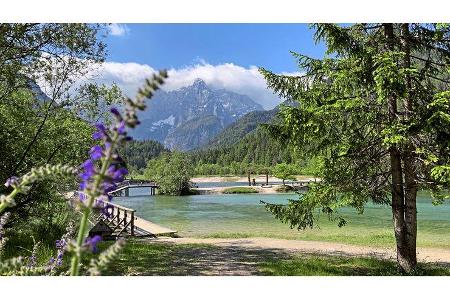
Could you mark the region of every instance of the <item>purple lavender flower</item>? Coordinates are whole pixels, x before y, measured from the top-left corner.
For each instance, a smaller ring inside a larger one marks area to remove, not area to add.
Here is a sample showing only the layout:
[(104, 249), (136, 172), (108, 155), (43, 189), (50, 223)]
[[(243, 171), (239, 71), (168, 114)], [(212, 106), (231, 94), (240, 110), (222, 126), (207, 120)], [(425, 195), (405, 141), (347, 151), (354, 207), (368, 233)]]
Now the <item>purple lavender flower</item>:
[(90, 155), (91, 159), (95, 160), (99, 160), (102, 156), (103, 150), (99, 145), (96, 145), (92, 147), (89, 153), (90, 153)]
[(122, 167), (117, 168), (117, 165), (113, 165), (109, 167), (107, 171), (107, 175), (109, 176), (113, 183), (118, 183), (123, 181), (125, 176), (128, 174), (128, 170), (126, 168)]
[(125, 176), (128, 174), (128, 170), (126, 168), (122, 167), (123, 168), (120, 168), (114, 172), (112, 177), (115, 182), (119, 182), (123, 181)]
[(108, 204), (104, 206), (103, 205), (102, 212), (106, 217), (111, 218), (113, 215), (113, 211), (114, 207), (112, 205)]
[(122, 120), (117, 128), (118, 133), (122, 135), (123, 134), (125, 133), (125, 122), (123, 121)]
[(82, 164), (83, 169), (84, 169), (82, 173), (80, 175), (81, 178), (86, 181), (90, 179), (95, 173), (95, 166), (92, 160), (89, 159)]
[(116, 189), (117, 187), (118, 186), (114, 183), (108, 182), (104, 182), (101, 187), (104, 191), (104, 192), (108, 193)]
[(122, 117), (120, 113), (117, 108), (113, 107), (114, 108), (110, 108), (112, 109), (110, 110), (112, 114), (114, 114), (116, 118), (120, 121), (122, 120)]
[(98, 250), (97, 245), (102, 239), (102, 237), (98, 235), (93, 236), (95, 237), (88, 237), (85, 241), (85, 246), (86, 246), (94, 253), (96, 253)]
[(87, 160), (81, 165), (84, 169), (86, 171), (93, 171), (95, 168), (93, 161), (89, 159), (90, 160)]
[(95, 140), (106, 138), (108, 136), (107, 132), (107, 128), (102, 124), (101, 123), (97, 123), (95, 126), (97, 129), (97, 131), (93, 133), (92, 138)]
[(78, 192), (78, 194), (80, 201), (84, 202), (87, 198), (87, 196), (82, 192)]
[(98, 131), (97, 131), (93, 133), (92, 137), (94, 140), (98, 140), (103, 138), (104, 136), (102, 132)]
[(82, 181), (79, 186), (80, 188), (80, 190), (84, 190), (87, 186), (87, 183), (84, 181)]
[(3, 184), (7, 187), (11, 187), (9, 186), (13, 187), (17, 185), (18, 183), (19, 178), (15, 176), (13, 176), (7, 179), (5, 184)]
[(31, 268), (36, 266), (37, 261), (36, 252), (34, 248), (32, 254), (28, 259), (28, 267)]
[(102, 123), (98, 123), (94, 126), (98, 129), (97, 130), (106, 134), (107, 133), (107, 129)]
[(64, 250), (65, 249), (60, 249), (57, 251), (56, 266), (61, 266), (63, 262)]
[(66, 245), (66, 241), (64, 240), (56, 240), (55, 243), (56, 248), (59, 249), (63, 249)]

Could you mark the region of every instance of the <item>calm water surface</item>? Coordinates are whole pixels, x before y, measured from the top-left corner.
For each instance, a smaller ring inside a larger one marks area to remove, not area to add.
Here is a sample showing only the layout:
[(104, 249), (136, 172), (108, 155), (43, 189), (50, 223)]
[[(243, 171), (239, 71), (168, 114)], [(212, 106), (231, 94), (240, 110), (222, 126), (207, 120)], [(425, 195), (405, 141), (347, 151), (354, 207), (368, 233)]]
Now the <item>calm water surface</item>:
[[(199, 236), (220, 233), (238, 233), (264, 236), (271, 235), (285, 236), (291, 238), (296, 238), (304, 234), (310, 234), (291, 229), (287, 225), (275, 220), (271, 214), (265, 210), (260, 200), (273, 203), (286, 203), (288, 198), (297, 199), (297, 194), (279, 194), (269, 195), (265, 194), (213, 195), (198, 195), (178, 197), (174, 196), (141, 196), (148, 191), (144, 189), (130, 189), (130, 197), (118, 197), (113, 200), (117, 203), (135, 209), (137, 215), (162, 225), (178, 230), (181, 236)], [(368, 233), (372, 231), (376, 234), (383, 232), (390, 234), (392, 226), (390, 207), (369, 204), (366, 208), (363, 215), (358, 215), (353, 208), (345, 208), (340, 212), (349, 219), (348, 225), (338, 230), (335, 224), (322, 219), (319, 223), (320, 228), (315, 230), (321, 234), (347, 234), (358, 228), (358, 234), (365, 234), (361, 229), (362, 225)], [(450, 235), (450, 202), (439, 206), (432, 206), (430, 196), (423, 192), (418, 198), (418, 204), (419, 232), (426, 232), (437, 235), (445, 234)]]

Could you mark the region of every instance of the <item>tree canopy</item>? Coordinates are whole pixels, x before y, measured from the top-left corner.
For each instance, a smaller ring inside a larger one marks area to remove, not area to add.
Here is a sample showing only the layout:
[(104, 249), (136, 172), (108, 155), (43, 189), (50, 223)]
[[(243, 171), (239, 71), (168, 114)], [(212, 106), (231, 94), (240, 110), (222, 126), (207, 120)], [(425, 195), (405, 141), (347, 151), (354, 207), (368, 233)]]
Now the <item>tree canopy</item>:
[(169, 153), (164, 153), (156, 159), (149, 160), (144, 175), (147, 179), (154, 180), (159, 185), (158, 191), (160, 194), (175, 195), (182, 195), (189, 194), (191, 185), (190, 180), (194, 171), (192, 165), (189, 161), (187, 155), (181, 152), (176, 151)]
[[(102, 40), (102, 26), (94, 24), (0, 24), (0, 182), (12, 176), (20, 176), (34, 167), (46, 164), (67, 164), (76, 165), (83, 161), (92, 142), (93, 124), (106, 109), (105, 105), (116, 103), (123, 97), (119, 88), (80, 82), (92, 68), (100, 66), (105, 58), (105, 45)], [(51, 230), (55, 227), (52, 220), (63, 217), (67, 201), (60, 195), (71, 186), (77, 184), (73, 180), (69, 182), (50, 183), (46, 181), (32, 185), (29, 195), (16, 198), (17, 206), (8, 209), (13, 213), (9, 221), (31, 224), (30, 217), (34, 216), (40, 221), (47, 221), (46, 230)], [(0, 193), (7, 189), (1, 184)], [(61, 221), (62, 230), (67, 226)]]
[(419, 187), (433, 190), (437, 200), (442, 201), (449, 186), (450, 144), (450, 95), (448, 91), (450, 50), (450, 26), (437, 24), (407, 24), (357, 24), (350, 26), (341, 26), (333, 24), (314, 24), (315, 39), (326, 43), (327, 53), (323, 59), (317, 59), (293, 52), (303, 76), (291, 76), (279, 75), (263, 68), (260, 69), (270, 88), (296, 105), (283, 105), (278, 116), (283, 121), (268, 128), (274, 136), (293, 145), (301, 154), (311, 157), (321, 156), (323, 160), (319, 174), (323, 178), (298, 200), (292, 200), (288, 206), (266, 204), (267, 208), (279, 218), (300, 229), (313, 226), (316, 208), (333, 219), (339, 220), (339, 225), (344, 225), (345, 221), (339, 214), (339, 207), (352, 206), (361, 214), (367, 201), (392, 205), (399, 266), (408, 273), (416, 266), (416, 194)]
[(285, 163), (281, 163), (276, 165), (272, 168), (272, 172), (275, 177), (282, 179), (283, 183), (283, 185), (285, 184), (285, 180), (290, 180), (288, 179), (295, 180), (295, 178), (296, 177), (292, 176), (296, 174), (296, 170), (289, 165)]

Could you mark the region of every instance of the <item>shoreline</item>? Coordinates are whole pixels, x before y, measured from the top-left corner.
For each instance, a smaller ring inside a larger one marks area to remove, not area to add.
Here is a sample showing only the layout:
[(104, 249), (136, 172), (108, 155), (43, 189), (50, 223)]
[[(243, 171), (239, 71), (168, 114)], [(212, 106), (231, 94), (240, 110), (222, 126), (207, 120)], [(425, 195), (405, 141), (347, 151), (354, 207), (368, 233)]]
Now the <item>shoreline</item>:
[[(255, 180), (256, 185), (242, 185), (242, 183), (248, 183), (248, 176), (211, 176), (195, 177), (190, 180), (195, 184), (202, 183), (240, 183), (240, 185), (218, 186), (199, 187), (191, 189), (197, 192), (201, 195), (216, 194), (225, 194), (223, 191), (232, 188), (238, 188), (247, 187), (255, 189), (259, 194), (272, 194), (287, 193), (283, 191), (276, 190), (283, 186), (282, 179), (272, 176), (268, 176), (268, 185), (266, 185), (266, 175), (254, 175), (250, 177), (252, 181)], [(305, 176), (297, 175), (296, 180), (300, 182), (305, 182), (314, 181), (318, 179), (310, 176)], [(286, 180), (286, 185), (289, 185), (290, 181)], [(241, 194), (254, 194), (252, 193), (238, 193)]]
[[(195, 183), (201, 183), (222, 182), (238, 182), (240, 183), (244, 182), (248, 182), (248, 176), (197, 176), (199, 177), (194, 177), (190, 180)], [(260, 185), (266, 182), (266, 175), (251, 175), (250, 178), (255, 180), (257, 185)], [(319, 179), (312, 176), (302, 175), (296, 175), (296, 181), (313, 181)], [(269, 176), (268, 179), (269, 183), (281, 183), (283, 180), (273, 176)]]
[[(226, 194), (224, 190), (232, 188), (239, 188), (244, 187), (242, 186), (227, 186), (225, 187), (215, 187), (195, 188), (191, 189), (193, 190), (199, 193), (197, 194), (203, 195), (207, 195)], [(285, 193), (283, 192), (279, 192), (275, 189), (282, 185), (275, 184), (277, 185), (269, 185), (269, 187), (255, 186), (244, 186), (245, 187), (249, 187), (254, 189), (258, 192), (256, 193), (239, 193), (233, 195), (254, 194), (276, 194)]]

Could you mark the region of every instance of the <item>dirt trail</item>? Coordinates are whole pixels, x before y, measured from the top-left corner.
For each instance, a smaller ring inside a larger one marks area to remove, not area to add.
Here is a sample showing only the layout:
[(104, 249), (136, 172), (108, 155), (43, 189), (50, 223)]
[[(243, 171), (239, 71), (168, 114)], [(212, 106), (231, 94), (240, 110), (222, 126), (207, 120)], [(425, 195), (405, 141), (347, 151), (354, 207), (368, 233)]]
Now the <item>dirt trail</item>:
[[(226, 248), (260, 249), (271, 250), (280, 250), (295, 253), (313, 253), (344, 256), (366, 256), (387, 259), (395, 259), (395, 249), (350, 245), (327, 242), (278, 239), (268, 238), (249, 238), (227, 239), (205, 238), (160, 238), (156, 241), (181, 244), (188, 244), (197, 243), (208, 244)], [(450, 263), (450, 250), (435, 248), (418, 248), (418, 260), (422, 262)]]

